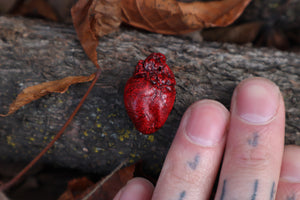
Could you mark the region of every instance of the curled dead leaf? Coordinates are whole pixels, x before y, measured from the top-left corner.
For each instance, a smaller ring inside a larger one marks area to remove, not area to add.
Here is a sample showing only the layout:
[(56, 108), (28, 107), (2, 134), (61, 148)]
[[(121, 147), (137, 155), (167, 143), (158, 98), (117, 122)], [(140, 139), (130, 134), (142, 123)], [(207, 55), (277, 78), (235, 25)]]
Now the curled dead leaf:
[(116, 30), (117, 30), (121, 23), (121, 12), (120, 1), (122, 0), (94, 0), (92, 5), (91, 6), (90, 16), (93, 16), (93, 19), (91, 19), (91, 27), (94, 33), (101, 37)]
[(87, 178), (85, 177), (83, 177), (81, 178), (74, 179), (68, 182), (68, 186), (66, 191), (57, 199), (60, 200), (73, 200), (80, 199), (80, 198), (85, 191), (89, 189), (89, 187), (93, 186), (95, 184)]
[(106, 200), (110, 200), (114, 198), (114, 197), (121, 188), (126, 185), (126, 184), (129, 180), (133, 178), (133, 176), (135, 169), (135, 165), (133, 165), (120, 169), (124, 164), (125, 163), (121, 163), (113, 172), (97, 183), (96, 184), (94, 188), (86, 195), (81, 199), (84, 200), (99, 200), (97, 199)]
[(136, 27), (144, 29), (153, 32), (164, 34), (170, 34), (174, 35), (179, 34), (183, 34), (208, 27), (221, 26), (227, 26), (237, 19), (251, 0), (226, 0), (203, 2), (199, 1), (191, 2), (181, 2), (174, 0), (121, 0), (122, 16), (122, 20), (126, 23)]
[(207, 27), (222, 26), (227, 26), (237, 19), (251, 0), (235, 0), (201, 1), (185, 2), (173, 0), (80, 0), (72, 7), (71, 12), (74, 26), (81, 44), (85, 52), (98, 69), (96, 48), (98, 44), (98, 38), (116, 30), (122, 21), (133, 26), (153, 32), (176, 35), (177, 34), (184, 34)]
[(87, 82), (93, 80), (95, 76), (95, 74), (93, 74), (89, 76), (71, 76), (58, 80), (46, 82), (40, 84), (25, 88), (17, 97), (15, 101), (10, 105), (9, 110), (7, 114), (0, 114), (1, 117), (5, 117), (12, 114), (20, 108), (25, 105), (31, 102), (40, 98), (41, 97), (54, 92), (59, 93), (63, 93), (67, 91), (70, 85), (78, 83)]
[(258, 22), (254, 22), (244, 23), (239, 25), (224, 27), (220, 28), (208, 29), (202, 31), (202, 35), (205, 40), (210, 41), (227, 42), (232, 43), (243, 44), (253, 42), (257, 37), (260, 31), (263, 26), (262, 22), (256, 21)]
[(135, 164), (121, 169), (127, 161), (124, 161), (117, 166), (111, 173), (98, 182), (94, 184), (85, 177), (78, 179), (76, 179), (69, 181), (67, 190), (60, 196), (58, 200), (79, 200), (77, 199), (86, 200), (111, 200), (123, 186), (125, 186), (128, 181), (133, 178), (133, 176), (135, 169)]
[(97, 54), (96, 50), (98, 43), (98, 37), (100, 37), (116, 30), (119, 26), (121, 22), (121, 15), (120, 0), (80, 0), (72, 7), (71, 11), (73, 22), (77, 35), (84, 50), (87, 55), (95, 65), (98, 69), (99, 67), (97, 60)]
[(98, 39), (97, 35), (93, 32), (90, 26), (90, 21), (89, 10), (93, 0), (80, 0), (72, 7), (71, 11), (73, 22), (78, 37), (82, 47), (89, 58), (95, 65), (96, 66), (98, 66), (96, 48), (98, 44)]
[(14, 9), (12, 13), (15, 15), (36, 15), (45, 17), (47, 19), (55, 21), (58, 21), (58, 17), (57, 14), (49, 2), (50, 1), (42, 0), (29, 0), (25, 1), (21, 1), (15, 4), (16, 9)]

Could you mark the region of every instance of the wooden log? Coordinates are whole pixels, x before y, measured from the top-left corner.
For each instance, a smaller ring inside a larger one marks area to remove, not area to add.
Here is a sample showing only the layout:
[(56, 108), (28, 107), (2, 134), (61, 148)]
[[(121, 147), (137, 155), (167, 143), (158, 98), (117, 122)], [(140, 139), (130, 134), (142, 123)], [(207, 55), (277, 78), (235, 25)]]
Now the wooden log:
[[(278, 84), (284, 97), (286, 106), (286, 144), (300, 144), (300, 59), (299, 54), (279, 51), (272, 49), (204, 42), (197, 43), (177, 37), (157, 34), (135, 30), (123, 26), (118, 32), (111, 34), (100, 39), (97, 51), (99, 63), (103, 70), (102, 74), (88, 98), (62, 137), (56, 142), (54, 147), (44, 156), (41, 162), (93, 172), (106, 173), (110, 171), (124, 159), (129, 159), (130, 164), (142, 159), (151, 172), (158, 172), (178, 127), (181, 118), (187, 107), (197, 100), (208, 98), (219, 101), (229, 108), (232, 93), (237, 84), (242, 80), (248, 77), (257, 76), (268, 78)], [(70, 75), (87, 75), (94, 72), (95, 68), (83, 51), (72, 26), (22, 18), (0, 17), (0, 113), (6, 113), (9, 105), (24, 88), (46, 81), (56, 80)], [(65, 94), (51, 94), (25, 106), (14, 114), (5, 118), (0, 118), (0, 159), (28, 162), (38, 154), (58, 131), (74, 109), (89, 86), (89, 83), (73, 85)], [(165, 125), (157, 132), (151, 135), (143, 135), (136, 130), (127, 115), (123, 103), (123, 90), (127, 79), (131, 76), (138, 61), (148, 56), (152, 52), (160, 52), (166, 55), (168, 63), (175, 75), (177, 83), (177, 95), (174, 107)]]

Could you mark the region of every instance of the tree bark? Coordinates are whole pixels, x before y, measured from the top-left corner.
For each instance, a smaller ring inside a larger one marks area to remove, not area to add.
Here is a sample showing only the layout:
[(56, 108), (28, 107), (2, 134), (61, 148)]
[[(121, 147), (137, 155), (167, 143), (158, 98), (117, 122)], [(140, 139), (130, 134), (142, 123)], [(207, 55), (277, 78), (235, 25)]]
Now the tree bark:
[[(144, 160), (147, 169), (157, 173), (160, 168), (177, 129), (181, 118), (187, 107), (197, 100), (208, 98), (219, 101), (229, 108), (233, 90), (240, 81), (249, 77), (258, 76), (267, 78), (275, 82), (281, 89), (286, 104), (286, 144), (300, 144), (300, 59), (299, 54), (280, 51), (272, 49), (204, 42), (197, 43), (177, 37), (157, 34), (135, 30), (127, 27), (121, 27), (119, 31), (104, 37), (100, 39), (98, 49), (98, 61), (103, 70), (101, 76), (81, 109), (63, 135), (43, 158), (42, 162), (56, 164), (60, 166), (81, 169), (89, 172), (106, 173), (110, 171), (124, 159), (129, 159), (130, 164), (139, 160)], [(88, 75), (96, 71), (94, 66), (84, 53), (72, 26), (22, 18), (0, 17), (0, 113), (6, 113), (9, 105), (24, 88), (46, 81), (51, 81), (74, 75)], [(70, 114), (74, 109), (87, 89), (90, 83), (72, 85), (65, 94), (50, 94), (23, 107), (13, 115), (0, 119), (0, 160), (29, 161), (41, 151), (62, 126)], [(166, 55), (168, 64), (175, 74), (177, 95), (174, 107), (165, 125), (157, 132), (151, 135), (143, 135), (136, 130), (127, 115), (123, 103), (123, 91), (126, 82), (133, 72), (138, 60), (146, 58), (152, 52), (160, 52)]]

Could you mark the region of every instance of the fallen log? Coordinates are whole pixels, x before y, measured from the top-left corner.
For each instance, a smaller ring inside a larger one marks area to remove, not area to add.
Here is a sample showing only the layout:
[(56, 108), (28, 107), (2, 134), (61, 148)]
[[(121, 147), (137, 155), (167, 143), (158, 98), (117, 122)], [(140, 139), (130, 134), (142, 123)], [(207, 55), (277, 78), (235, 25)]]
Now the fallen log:
[[(43, 158), (41, 162), (55, 164), (59, 166), (79, 169), (90, 172), (105, 173), (109, 172), (123, 160), (128, 159), (130, 163), (143, 160), (147, 168), (153, 172), (158, 172), (178, 127), (181, 118), (187, 107), (197, 100), (208, 98), (219, 101), (229, 108), (232, 93), (236, 85), (242, 80), (248, 77), (257, 76), (268, 78), (278, 84), (285, 99), (286, 111), (286, 144), (300, 144), (300, 54), (280, 51), (273, 49), (208, 42), (198, 43), (178, 37), (168, 36), (141, 31), (126, 27), (121, 27), (119, 31), (111, 34), (100, 39), (98, 49), (98, 62), (103, 70), (102, 74), (88, 98), (81, 109), (63, 135)], [(0, 21), (0, 113), (6, 113), (10, 104), (24, 88), (40, 83), (77, 75), (89, 75), (96, 70), (92, 63), (84, 53), (72, 26), (23, 18), (11, 18), (1, 16)], [(27, 162), (34, 158), (56, 134), (74, 109), (89, 86), (89, 82), (72, 86), (63, 94), (50, 94), (23, 107), (13, 115), (0, 119), (0, 160), (7, 160)], [(168, 64), (174, 72), (177, 83), (177, 94), (174, 107), (165, 125), (157, 132), (151, 135), (143, 135), (136, 130), (127, 115), (123, 103), (123, 92), (126, 81), (132, 74), (139, 59), (144, 59), (152, 52), (160, 52), (166, 55)]]

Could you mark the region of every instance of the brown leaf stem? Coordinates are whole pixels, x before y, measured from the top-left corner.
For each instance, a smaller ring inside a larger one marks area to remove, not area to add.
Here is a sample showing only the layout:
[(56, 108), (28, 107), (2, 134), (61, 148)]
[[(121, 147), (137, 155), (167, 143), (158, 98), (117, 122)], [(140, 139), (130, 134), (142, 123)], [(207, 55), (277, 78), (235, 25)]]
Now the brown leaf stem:
[(95, 73), (95, 77), (88, 89), (77, 106), (64, 125), (56, 135), (53, 139), (37, 156), (12, 179), (8, 182), (0, 186), (0, 191), (4, 191), (8, 189), (19, 181), (21, 177), (23, 177), (25, 173), (27, 173), (30, 168), (48, 151), (61, 136), (81, 107), (86, 99), (88, 95), (94, 86), (98, 79), (101, 73), (101, 69), (97, 67), (97, 71)]

